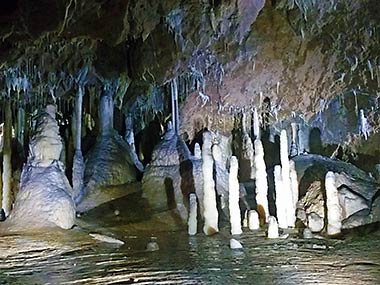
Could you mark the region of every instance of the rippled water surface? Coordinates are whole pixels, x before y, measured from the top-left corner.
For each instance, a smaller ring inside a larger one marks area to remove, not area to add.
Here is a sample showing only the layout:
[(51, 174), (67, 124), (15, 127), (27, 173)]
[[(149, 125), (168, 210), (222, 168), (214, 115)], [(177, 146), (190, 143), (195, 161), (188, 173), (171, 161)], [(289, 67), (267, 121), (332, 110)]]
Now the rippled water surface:
[[(245, 247), (241, 250), (230, 250), (229, 244), (228, 226), (222, 228), (222, 233), (209, 237), (200, 234), (190, 238), (184, 230), (174, 232), (138, 230), (128, 231), (128, 225), (117, 227), (115, 219), (108, 228), (103, 225), (97, 229), (94, 225), (89, 229), (79, 228), (64, 232), (51, 232), (37, 235), (7, 236), (0, 237), (0, 284), (358, 284), (380, 284), (380, 233), (379, 229), (369, 234), (355, 233), (340, 240), (330, 240), (320, 239), (304, 240), (292, 234), (288, 239), (266, 240), (264, 231), (254, 232), (246, 231), (238, 238)], [(94, 240), (87, 233), (97, 231), (125, 241), (125, 245), (119, 246)], [(152, 252), (146, 251), (146, 244), (152, 240), (156, 241), (161, 249)]]

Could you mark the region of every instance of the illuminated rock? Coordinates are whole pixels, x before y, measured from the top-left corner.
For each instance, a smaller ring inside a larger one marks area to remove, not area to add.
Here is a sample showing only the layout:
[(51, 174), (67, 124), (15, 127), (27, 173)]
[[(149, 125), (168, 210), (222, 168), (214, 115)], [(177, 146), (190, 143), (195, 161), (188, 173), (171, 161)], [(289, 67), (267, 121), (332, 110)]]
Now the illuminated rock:
[(236, 157), (232, 155), (230, 162), (229, 185), (229, 211), (230, 215), (231, 233), (233, 235), (238, 235), (242, 233), (241, 224), (241, 216), (239, 204), (239, 193), (238, 170), (238, 162)]
[(274, 168), (274, 175), (275, 187), (276, 199), (275, 201), (277, 214), (278, 224), (279, 227), (284, 229), (288, 227), (288, 225), (286, 217), (286, 208), (284, 195), (285, 195), (283, 188), (282, 177), (282, 173), (281, 166), (277, 164)]
[(338, 192), (337, 188), (335, 184), (335, 176), (333, 172), (329, 171), (326, 175), (325, 181), (326, 195), (327, 217), (327, 235), (335, 235), (340, 233), (342, 228), (342, 209), (339, 203), (339, 199)]
[(271, 216), (269, 216), (268, 221), (268, 233), (267, 237), (271, 239), (274, 238), (279, 238), (279, 230), (277, 221), (275, 217)]
[(251, 230), (258, 230), (260, 227), (259, 215), (258, 214), (255, 210), (250, 210), (248, 213), (248, 228)]
[(204, 182), (203, 189), (204, 195), (203, 199), (204, 207), (204, 225), (203, 230), (206, 235), (211, 235), (219, 231), (218, 226), (218, 212), (216, 204), (215, 183), (213, 177), (213, 166), (214, 162), (211, 151), (212, 143), (212, 134), (209, 132), (205, 132), (203, 135), (202, 160), (202, 169)]

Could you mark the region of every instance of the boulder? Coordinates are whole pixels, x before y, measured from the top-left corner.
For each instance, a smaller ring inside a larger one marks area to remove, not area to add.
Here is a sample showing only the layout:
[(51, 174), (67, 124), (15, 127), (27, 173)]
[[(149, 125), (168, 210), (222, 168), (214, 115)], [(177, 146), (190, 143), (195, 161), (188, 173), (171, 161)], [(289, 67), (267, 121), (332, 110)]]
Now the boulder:
[(297, 206), (298, 210), (297, 215), (300, 220), (314, 232), (320, 231), (325, 225), (325, 189), (321, 182), (328, 171), (334, 172), (335, 178), (335, 184), (338, 191), (339, 204), (342, 210), (342, 229), (349, 229), (380, 221), (380, 205), (379, 201), (380, 191), (380, 185), (377, 181), (362, 170), (351, 164), (341, 161), (317, 155), (300, 155), (293, 158), (295, 162), (300, 188), (300, 197), (302, 197)]

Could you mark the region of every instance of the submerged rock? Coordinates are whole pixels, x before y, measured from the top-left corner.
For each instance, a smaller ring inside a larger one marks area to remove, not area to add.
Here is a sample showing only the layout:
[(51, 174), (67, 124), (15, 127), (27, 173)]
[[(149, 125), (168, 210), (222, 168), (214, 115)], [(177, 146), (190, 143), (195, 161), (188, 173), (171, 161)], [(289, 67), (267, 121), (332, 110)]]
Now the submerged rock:
[(14, 208), (10, 215), (3, 225), (7, 231), (32, 231), (48, 227), (59, 227), (65, 229), (69, 229), (74, 225), (75, 215), (75, 206), (72, 197), (72, 189), (66, 176), (65, 177), (64, 166), (59, 160), (62, 149), (62, 142), (59, 135), (58, 126), (55, 120), (55, 106), (49, 105), (43, 113), (38, 117), (35, 132), (30, 144), (30, 151), (28, 160), (22, 171), (20, 182), (20, 188), (15, 201)]

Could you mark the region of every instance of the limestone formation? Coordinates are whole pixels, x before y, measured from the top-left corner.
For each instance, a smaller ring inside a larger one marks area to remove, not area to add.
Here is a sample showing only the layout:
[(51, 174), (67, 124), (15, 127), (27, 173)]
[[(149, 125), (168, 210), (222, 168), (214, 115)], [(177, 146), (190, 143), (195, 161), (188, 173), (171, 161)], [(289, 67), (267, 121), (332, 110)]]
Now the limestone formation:
[(258, 230), (260, 227), (259, 217), (258, 213), (254, 210), (250, 210), (248, 213), (248, 228), (251, 230)]
[(303, 223), (306, 226), (313, 232), (320, 232), (324, 228), (325, 210), (325, 205), (323, 189), (321, 187), (321, 181), (316, 181), (311, 184), (307, 190), (305, 195), (297, 204), (297, 216)]
[(286, 215), (287, 223), (288, 227), (295, 227), (295, 209), (293, 203), (293, 196), (291, 188), (290, 179), (290, 172), (288, 148), (288, 142), (286, 130), (282, 130), (280, 137), (280, 154), (282, 174), (282, 185), (284, 194), (283, 199), (284, 199)]
[(59, 227), (67, 230), (73, 226), (75, 218), (75, 207), (72, 195), (72, 189), (65, 175), (63, 163), (59, 161), (60, 155), (62, 148), (62, 142), (59, 135), (58, 126), (55, 120), (55, 107), (49, 104), (45, 110), (37, 119), (35, 133), (30, 142), (30, 150), (28, 160), (23, 169), (21, 176), (20, 189), (17, 195), (14, 208), (4, 225), (5, 231), (33, 231), (48, 227)]
[[(147, 166), (142, 181), (143, 196), (148, 202), (152, 210), (159, 212), (175, 209), (185, 223), (188, 219), (188, 198), (189, 193), (195, 193), (194, 169), (190, 153), (186, 145), (181, 138), (177, 135), (169, 122), (167, 131), (164, 136), (163, 140), (154, 148), (152, 155), (152, 160)], [(202, 198), (199, 195), (198, 199)]]
[(189, 196), (189, 204), (190, 212), (189, 210), (188, 229), (188, 234), (191, 235), (195, 235), (197, 232), (197, 201), (196, 194), (192, 193)]
[(212, 133), (206, 131), (203, 135), (202, 161), (202, 168), (204, 183), (203, 187), (204, 193), (203, 201), (204, 205), (204, 225), (203, 230), (206, 235), (210, 235), (215, 233), (219, 231), (218, 224), (218, 212), (216, 204), (215, 183), (213, 177), (213, 159), (211, 151), (212, 143)]
[(87, 155), (85, 164), (84, 181), (84, 187), (81, 193), (76, 200), (78, 211), (83, 212), (95, 207), (101, 204), (120, 197), (129, 194), (129, 191), (120, 189), (120, 191), (112, 192), (107, 190), (106, 187), (119, 185), (128, 184), (136, 181), (137, 169), (141, 163), (135, 160), (136, 156), (130, 146), (113, 128), (113, 108), (112, 93), (105, 89), (101, 97), (100, 112), (101, 121), (100, 125), (101, 133), (98, 137), (95, 144)]
[(230, 248), (233, 249), (242, 249), (243, 247), (242, 245), (238, 240), (234, 239), (230, 239)]
[(269, 216), (268, 221), (268, 233), (267, 237), (271, 239), (274, 238), (279, 238), (279, 230), (277, 221), (275, 217), (273, 216)]
[(267, 178), (266, 167), (264, 159), (264, 150), (260, 139), (256, 139), (254, 143), (255, 147), (255, 158), (256, 180), (256, 194), (257, 210), (259, 214), (259, 217), (264, 223), (267, 222), (269, 215), (268, 199), (267, 195), (268, 191), (268, 185)]
[(327, 235), (335, 235), (340, 233), (342, 228), (342, 209), (339, 203), (339, 199), (338, 192), (337, 188), (335, 184), (335, 176), (333, 172), (329, 171), (326, 175), (325, 182), (326, 194), (327, 216)]
[(239, 193), (238, 170), (238, 162), (236, 157), (232, 155), (230, 162), (229, 185), (229, 211), (230, 215), (231, 233), (233, 235), (238, 235), (242, 233), (241, 224), (241, 216), (239, 204)]
[(293, 209), (296, 209), (297, 207), (297, 203), (299, 199), (299, 187), (296, 169), (295, 168), (295, 164), (293, 160), (290, 160), (289, 164), (290, 170), (289, 177), (290, 175), (290, 182), (292, 195)]
[(276, 199), (275, 201), (277, 214), (278, 224), (279, 227), (284, 229), (288, 227), (288, 225), (286, 217), (286, 213), (285, 196), (284, 198), (285, 193), (283, 189), (282, 174), (281, 166), (277, 164), (274, 168), (274, 175), (275, 187)]

